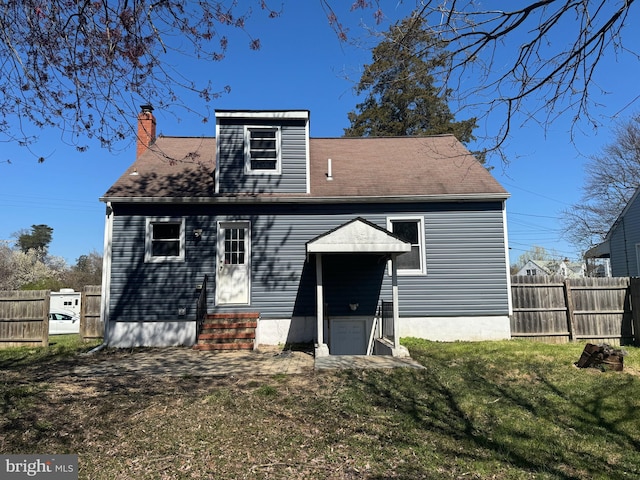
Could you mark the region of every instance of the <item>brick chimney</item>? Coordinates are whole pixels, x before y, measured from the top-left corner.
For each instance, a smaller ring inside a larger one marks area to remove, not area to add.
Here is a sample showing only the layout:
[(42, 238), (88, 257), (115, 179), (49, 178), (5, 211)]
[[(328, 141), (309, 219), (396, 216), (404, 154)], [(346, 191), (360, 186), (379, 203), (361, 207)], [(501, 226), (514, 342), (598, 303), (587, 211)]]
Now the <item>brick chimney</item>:
[(137, 148), (137, 153), (136, 158), (140, 157), (156, 140), (156, 120), (153, 114), (153, 107), (150, 105), (141, 105), (141, 111), (138, 116)]

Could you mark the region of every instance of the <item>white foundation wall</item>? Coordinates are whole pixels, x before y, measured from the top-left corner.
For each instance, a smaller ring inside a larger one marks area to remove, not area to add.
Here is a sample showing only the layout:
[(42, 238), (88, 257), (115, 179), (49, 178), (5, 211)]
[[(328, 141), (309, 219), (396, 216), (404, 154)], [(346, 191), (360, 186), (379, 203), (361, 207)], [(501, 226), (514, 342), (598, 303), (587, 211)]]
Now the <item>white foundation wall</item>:
[(256, 331), (256, 345), (283, 345), (289, 343), (310, 343), (314, 342), (316, 335), (316, 317), (295, 317), (292, 319), (259, 319), (258, 325)]
[(482, 316), (478, 317), (436, 317), (402, 318), (399, 327), (400, 337), (413, 337), (436, 341), (450, 342), (457, 341), (503, 340), (511, 338), (510, 325), (510, 320), (508, 316)]
[(147, 347), (188, 346), (194, 345), (196, 337), (196, 321), (191, 321), (187, 322), (183, 321), (164, 321), (160, 322), (111, 322), (106, 333), (105, 343), (110, 347), (120, 348)]
[[(486, 317), (435, 317), (401, 318), (399, 328), (400, 336), (422, 338), (435, 341), (474, 341), (511, 339), (509, 316), (488, 316)], [(144, 347), (192, 346), (196, 339), (196, 321), (162, 321), (160, 322), (110, 322), (105, 341), (109, 347), (121, 348)], [(315, 341), (317, 324), (315, 317), (296, 317), (292, 319), (259, 319), (256, 331), (256, 345), (284, 345), (288, 343), (311, 343)]]

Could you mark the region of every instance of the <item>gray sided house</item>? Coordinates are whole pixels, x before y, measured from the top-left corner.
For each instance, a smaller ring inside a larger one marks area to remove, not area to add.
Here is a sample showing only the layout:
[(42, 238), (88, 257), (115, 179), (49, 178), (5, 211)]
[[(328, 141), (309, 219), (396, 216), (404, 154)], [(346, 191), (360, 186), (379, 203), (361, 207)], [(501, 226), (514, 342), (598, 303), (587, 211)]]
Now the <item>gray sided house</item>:
[(610, 274), (614, 277), (636, 277), (640, 275), (640, 188), (638, 188), (633, 195), (606, 235), (602, 243), (593, 247), (585, 253), (585, 258), (589, 259), (598, 258), (609, 259)]
[(144, 346), (199, 345), (209, 336), (206, 321), (198, 321), (198, 301), (206, 297), (206, 311), (211, 318), (226, 318), (254, 329), (241, 334), (255, 345), (315, 342), (317, 354), (402, 353), (398, 339), (405, 335), (445, 341), (509, 338), (511, 305), (505, 205), (508, 194), (482, 165), (451, 135), (384, 138), (309, 138), (309, 111), (216, 111), (216, 138), (155, 137), (155, 120), (150, 108), (144, 108), (139, 117), (139, 144), (137, 160), (101, 198), (107, 204), (103, 309), (106, 344), (119, 347)]

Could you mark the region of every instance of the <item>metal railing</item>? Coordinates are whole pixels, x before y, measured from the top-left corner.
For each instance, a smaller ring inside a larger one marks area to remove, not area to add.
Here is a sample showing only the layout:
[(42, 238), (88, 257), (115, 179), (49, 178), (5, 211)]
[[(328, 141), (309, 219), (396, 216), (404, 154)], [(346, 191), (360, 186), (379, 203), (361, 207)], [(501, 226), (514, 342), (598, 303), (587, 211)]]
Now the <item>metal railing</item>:
[(393, 306), (393, 302), (381, 300), (380, 309), (380, 317), (382, 321), (382, 337), (394, 342), (394, 325)]
[(207, 291), (208, 275), (205, 274), (201, 287), (200, 293), (197, 301), (196, 310), (197, 332), (198, 336), (201, 333), (205, 318), (207, 314)]

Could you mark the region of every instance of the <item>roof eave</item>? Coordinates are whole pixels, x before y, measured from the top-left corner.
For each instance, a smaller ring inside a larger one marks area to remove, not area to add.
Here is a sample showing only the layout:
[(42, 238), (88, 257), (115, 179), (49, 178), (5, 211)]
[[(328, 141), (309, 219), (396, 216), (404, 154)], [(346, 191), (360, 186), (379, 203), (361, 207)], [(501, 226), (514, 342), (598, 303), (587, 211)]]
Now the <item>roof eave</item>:
[(462, 194), (440, 195), (414, 195), (382, 196), (330, 196), (326, 197), (300, 196), (293, 195), (289, 196), (276, 195), (236, 196), (190, 197), (135, 197), (103, 196), (98, 199), (103, 202), (122, 203), (149, 203), (172, 204), (197, 204), (226, 203), (260, 204), (265, 203), (306, 203), (310, 204), (329, 203), (385, 203), (452, 202), (504, 201), (511, 196), (507, 193), (494, 193), (490, 194)]
[(610, 258), (611, 254), (611, 247), (610, 242), (608, 240), (594, 246), (588, 250), (583, 254), (584, 258)]

